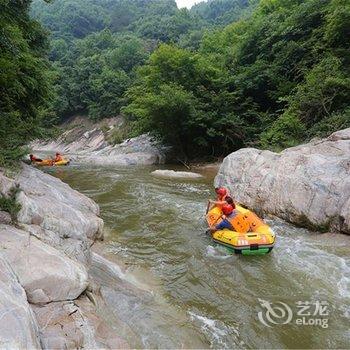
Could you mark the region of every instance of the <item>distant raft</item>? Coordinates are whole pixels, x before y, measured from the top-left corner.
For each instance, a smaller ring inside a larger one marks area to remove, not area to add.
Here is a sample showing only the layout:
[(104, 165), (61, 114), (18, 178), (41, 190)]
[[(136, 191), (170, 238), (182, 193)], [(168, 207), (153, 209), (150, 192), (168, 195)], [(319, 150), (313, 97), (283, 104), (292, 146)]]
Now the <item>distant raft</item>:
[(39, 166), (62, 166), (69, 165), (70, 161), (71, 160), (66, 159), (62, 159), (62, 160), (56, 162), (51, 159), (45, 159), (41, 161), (32, 161), (32, 164)]
[[(231, 249), (237, 254), (250, 255), (260, 255), (269, 253), (274, 247), (276, 238), (274, 233), (270, 227), (254, 213), (251, 211), (238, 205), (236, 205), (237, 214), (231, 222), (235, 230), (233, 231), (227, 229), (219, 230), (213, 233), (212, 234), (212, 239), (217, 243), (225, 246)], [(210, 227), (219, 224), (222, 220), (222, 212), (220, 208), (214, 207), (207, 213), (206, 218), (207, 222)]]

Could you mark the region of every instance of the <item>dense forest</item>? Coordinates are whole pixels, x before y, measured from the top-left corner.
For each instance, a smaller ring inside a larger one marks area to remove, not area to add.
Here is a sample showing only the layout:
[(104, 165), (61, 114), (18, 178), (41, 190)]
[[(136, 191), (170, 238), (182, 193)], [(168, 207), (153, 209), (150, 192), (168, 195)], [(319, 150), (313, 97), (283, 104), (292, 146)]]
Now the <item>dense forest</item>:
[(77, 113), (96, 120), (121, 114), (125, 116), (129, 126), (128, 136), (150, 131), (171, 146), (185, 159), (222, 156), (241, 147), (250, 146), (279, 150), (350, 125), (350, 2), (346, 0), (210, 0), (198, 4), (189, 9), (178, 9), (174, 0), (91, 0), (15, 1), (1, 0), (0, 22), (4, 32), (1, 39), (1, 98), (0, 163), (5, 163), (21, 155), (20, 145), (41, 134), (43, 130)]
[(99, 119), (117, 114), (125, 103), (124, 92), (131, 86), (135, 79), (136, 68), (145, 64), (151, 54), (161, 43), (178, 44), (182, 47), (197, 49), (206, 29), (214, 27), (223, 21), (222, 17), (235, 19), (249, 10), (252, 5), (246, 0), (216, 0), (206, 4), (207, 8), (199, 8), (193, 12), (186, 9), (178, 9), (175, 0), (55, 0), (49, 6), (41, 0), (35, 0), (32, 7), (32, 16), (38, 19), (51, 32), (51, 46), (50, 59), (53, 63), (57, 76), (55, 87), (57, 97), (53, 110), (54, 114), (61, 120), (75, 113), (83, 113), (94, 119)]
[(40, 135), (40, 125), (47, 116), (53, 102), (52, 89), (53, 79), (51, 67), (47, 57), (49, 45), (45, 31), (38, 23), (29, 17), (29, 9), (31, 1), (17, 0), (0, 0), (0, 26), (1, 30), (0, 43), (0, 165), (8, 165), (12, 160), (20, 158), (25, 152), (22, 146), (31, 139)]

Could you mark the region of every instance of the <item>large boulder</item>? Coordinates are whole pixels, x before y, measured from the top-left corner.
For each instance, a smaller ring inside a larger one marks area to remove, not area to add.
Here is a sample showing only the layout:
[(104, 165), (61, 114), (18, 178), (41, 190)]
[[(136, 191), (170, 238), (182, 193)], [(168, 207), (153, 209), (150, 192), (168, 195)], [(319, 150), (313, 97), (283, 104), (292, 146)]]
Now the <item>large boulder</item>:
[(215, 186), (227, 186), (235, 199), (239, 202), (255, 210), (275, 215), (296, 224), (324, 231), (331, 230), (350, 234), (350, 128), (332, 134), (327, 139), (315, 140), (310, 143), (287, 149), (280, 153), (276, 153), (250, 148), (242, 149), (227, 156), (224, 160), (215, 179)]
[(36, 349), (40, 348), (40, 342), (38, 328), (34, 315), (27, 301), (26, 294), (8, 263), (4, 259), (0, 257), (0, 343), (0, 349)]
[(72, 300), (78, 297), (86, 288), (88, 284), (88, 276), (85, 266), (69, 258), (64, 254), (39, 240), (26, 232), (7, 225), (0, 225), (0, 252), (4, 259), (9, 262), (26, 292), (29, 303), (48, 303), (53, 301)]
[[(7, 195), (13, 186), (18, 186), (20, 190), (17, 196), (17, 201), (22, 206), (17, 216), (17, 220), (20, 227), (42, 241), (62, 251), (68, 256), (85, 264), (88, 264), (90, 259), (90, 246), (96, 240), (103, 238), (103, 221), (99, 216), (99, 208), (97, 204), (87, 197), (71, 188), (60, 180), (28, 165), (23, 164), (21, 169), (13, 178), (9, 178), (0, 168), (0, 194)], [(9, 215), (0, 215), (0, 223), (9, 223)]]
[(89, 239), (94, 240), (102, 237), (103, 231), (103, 221), (98, 217), (99, 213), (99, 208), (96, 203), (84, 195), (73, 189), (58, 179), (34, 168), (23, 164), (23, 169), (16, 178), (16, 181), (20, 186), (21, 191), (18, 196), (18, 201), (22, 207), (18, 215), (18, 222), (25, 224), (34, 224), (39, 226), (46, 230), (54, 232), (62, 238), (72, 238), (80, 240), (84, 240)]

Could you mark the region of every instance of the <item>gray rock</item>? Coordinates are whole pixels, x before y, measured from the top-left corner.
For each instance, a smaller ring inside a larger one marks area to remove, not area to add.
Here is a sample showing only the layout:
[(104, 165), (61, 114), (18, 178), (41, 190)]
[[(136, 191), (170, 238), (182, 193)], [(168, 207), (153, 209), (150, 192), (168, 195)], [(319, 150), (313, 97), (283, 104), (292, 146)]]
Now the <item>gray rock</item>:
[(40, 241), (26, 232), (7, 225), (0, 225), (0, 250), (3, 257), (12, 267), (18, 277), (20, 283), (24, 288), (26, 292), (28, 301), (32, 303), (46, 303), (54, 301), (71, 300), (77, 298), (86, 288), (88, 284), (88, 276), (85, 267), (81, 264), (70, 259), (61, 252)]
[[(21, 172), (13, 179), (8, 178), (4, 173), (0, 171), (0, 192), (5, 195), (16, 183), (22, 188), (17, 198), (22, 207), (18, 215), (19, 227), (0, 224), (0, 249), (1, 261), (12, 266), (12, 275), (8, 278), (8, 272), (0, 265), (0, 348), (40, 348), (39, 339), (44, 348), (56, 348), (60, 349), (73, 348), (127, 348), (128, 344), (118, 337), (119, 329), (114, 322), (117, 318), (112, 315), (108, 322), (113, 328), (108, 327), (103, 318), (109, 311), (102, 298), (92, 294), (92, 290), (99, 291), (99, 286), (88, 280), (87, 270), (90, 262), (90, 246), (103, 236), (103, 221), (98, 217), (99, 209), (96, 203), (71, 188), (59, 180), (36, 169), (23, 165)], [(87, 292), (94, 304), (80, 294), (90, 286)], [(40, 326), (39, 332), (31, 308), (34, 310)], [(8, 323), (9, 327), (2, 324), (4, 319)], [(30, 309), (27, 300), (32, 303)], [(101, 315), (96, 312), (103, 309)]]
[(190, 179), (198, 179), (203, 177), (202, 175), (198, 173), (181, 171), (167, 170), (156, 170), (151, 173), (151, 174), (158, 177), (171, 178)]
[(121, 338), (117, 336), (115, 331), (110, 327), (95, 313), (95, 307), (86, 296), (83, 296), (74, 301), (69, 301), (52, 303), (42, 306), (33, 305), (32, 307), (38, 320), (39, 324), (41, 342), (44, 349), (124, 349), (129, 348), (128, 344)]
[(40, 349), (40, 342), (38, 328), (34, 315), (27, 301), (26, 294), (24, 290), (18, 281), (16, 276), (7, 262), (0, 256), (0, 343), (0, 349)]
[(278, 154), (268, 151), (263, 151), (251, 148), (242, 149), (229, 155), (225, 158), (215, 179), (215, 186), (227, 186), (237, 201), (253, 209), (278, 216), (293, 223), (318, 229), (350, 233), (350, 128), (332, 134), (327, 139), (315, 140), (310, 143), (287, 149)]
[[(43, 153), (60, 151), (73, 161), (79, 163), (99, 165), (115, 165), (120, 166), (143, 165), (147, 165), (163, 163), (165, 159), (165, 154), (168, 150), (166, 147), (162, 146), (147, 134), (128, 139), (119, 144), (111, 145), (107, 142), (108, 135), (113, 132), (118, 128), (122, 126), (123, 122), (120, 118), (112, 118), (107, 121), (108, 126), (104, 123), (98, 123), (94, 124), (86, 123), (86, 118), (77, 117), (66, 126), (67, 130), (62, 133), (57, 139), (49, 142), (36, 141), (31, 143), (31, 148), (38, 152), (43, 152)], [(86, 128), (81, 126), (87, 124)]]
[(140, 165), (147, 165), (164, 163), (165, 159), (165, 154), (168, 150), (150, 137), (147, 133), (134, 138), (130, 138), (119, 144), (113, 145), (108, 143), (106, 137), (117, 128), (121, 126), (124, 122), (118, 118), (111, 118), (108, 122), (109, 125), (107, 131), (103, 130), (106, 126), (105, 124), (97, 123), (93, 125), (88, 125), (87, 128), (82, 128), (81, 124), (86, 124), (86, 119), (82, 119), (78, 117), (69, 124), (71, 125), (65, 125), (66, 130), (55, 140), (49, 142), (37, 140), (31, 143), (30, 147), (37, 152), (53, 152), (60, 151), (76, 163), (100, 165), (98, 166), (107, 165), (127, 166)]
[(87, 238), (94, 240), (102, 237), (103, 233), (103, 223), (102, 219), (98, 218), (99, 212), (99, 208), (97, 204), (82, 194), (74, 190), (60, 180), (27, 165), (23, 165), (23, 169), (15, 179), (20, 185), (21, 191), (18, 196), (18, 201), (22, 207), (18, 215), (18, 222), (26, 224), (34, 224), (38, 225), (44, 229), (54, 232), (62, 238), (72, 238), (80, 240), (84, 240)]
[(118, 154), (112, 154), (108, 155), (100, 154), (98, 155), (94, 154), (86, 156), (79, 155), (76, 159), (79, 162), (84, 163), (88, 163), (94, 165), (101, 165), (99, 166), (109, 165), (128, 166), (145, 165), (160, 164), (160, 155), (155, 153), (139, 152), (132, 152), (134, 153)]
[(0, 172), (0, 192), (5, 193), (16, 184), (20, 185), (20, 191), (17, 196), (17, 200), (21, 205), (21, 209), (18, 214), (18, 222), (24, 230), (26, 230), (44, 242), (64, 252), (70, 257), (84, 263), (88, 264), (90, 257), (90, 252), (89, 248), (94, 241), (103, 238), (103, 220), (98, 217), (99, 213), (99, 208), (97, 204), (90, 199), (78, 192), (72, 189), (66, 184), (61, 181), (30, 166), (23, 165), (20, 173), (16, 175), (15, 179), (10, 179)]
[(10, 189), (16, 185), (15, 180), (10, 178), (4, 173), (3, 169), (0, 169), (0, 194), (2, 195), (6, 195), (9, 193)]
[(11, 215), (8, 213), (4, 211), (0, 211), (0, 224), (11, 224), (12, 220)]
[(79, 262), (86, 266), (90, 265), (90, 246), (94, 242), (88, 239), (83, 240), (79, 240), (72, 238), (62, 238), (54, 232), (49, 230), (46, 230), (37, 225), (33, 225), (21, 224), (20, 228), (29, 233), (41, 241), (61, 251), (65, 254), (70, 258)]

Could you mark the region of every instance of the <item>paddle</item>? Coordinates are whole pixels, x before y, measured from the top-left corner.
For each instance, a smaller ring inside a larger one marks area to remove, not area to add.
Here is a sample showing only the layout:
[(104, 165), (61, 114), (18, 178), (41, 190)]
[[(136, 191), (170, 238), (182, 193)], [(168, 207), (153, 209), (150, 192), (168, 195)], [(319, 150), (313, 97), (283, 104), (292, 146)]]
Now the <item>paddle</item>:
[(210, 204), (210, 200), (208, 200), (207, 209), (206, 210), (206, 214), (208, 214), (211, 202)]

